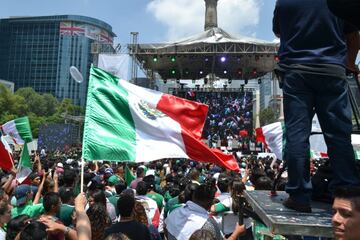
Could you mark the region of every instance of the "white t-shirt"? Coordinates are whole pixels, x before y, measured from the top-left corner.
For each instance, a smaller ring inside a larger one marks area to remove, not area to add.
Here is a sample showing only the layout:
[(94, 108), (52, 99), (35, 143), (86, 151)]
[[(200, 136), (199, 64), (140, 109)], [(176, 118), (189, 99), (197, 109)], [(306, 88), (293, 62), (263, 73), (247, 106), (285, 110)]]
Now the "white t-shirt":
[(0, 229), (0, 240), (5, 240), (6, 234), (6, 233), (1, 227)]

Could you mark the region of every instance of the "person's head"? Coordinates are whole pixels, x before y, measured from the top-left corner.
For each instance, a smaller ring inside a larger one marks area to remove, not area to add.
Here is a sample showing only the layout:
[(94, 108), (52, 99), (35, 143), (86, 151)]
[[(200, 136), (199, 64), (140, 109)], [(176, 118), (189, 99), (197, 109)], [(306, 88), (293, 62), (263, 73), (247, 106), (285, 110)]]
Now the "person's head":
[(119, 183), (120, 181), (119, 177), (117, 175), (113, 175), (111, 176), (107, 179), (107, 183), (109, 187), (110, 186), (112, 187)]
[(49, 192), (54, 192), (54, 189), (55, 185), (53, 180), (46, 179), (43, 186), (42, 194), (44, 195)]
[(114, 233), (109, 235), (104, 239), (107, 240), (130, 240), (127, 236), (121, 233)]
[(136, 174), (137, 178), (143, 178), (145, 174), (145, 171), (143, 167), (138, 167), (136, 170)]
[(36, 186), (40, 185), (41, 179), (39, 175), (35, 172), (32, 172), (29, 176), (29, 178), (31, 182), (32, 185), (36, 185)]
[(216, 238), (212, 233), (211, 231), (202, 229), (199, 229), (197, 230), (191, 235), (189, 240), (216, 240)]
[(45, 224), (37, 221), (33, 221), (25, 227), (21, 232), (20, 235), (19, 240), (42, 240), (47, 239), (47, 235), (46, 228), (47, 228)]
[(2, 226), (10, 221), (11, 217), (11, 211), (12, 207), (8, 202), (3, 200), (4, 201), (0, 201), (0, 226)]
[(348, 186), (344, 186), (336, 189), (334, 193), (334, 202), (332, 207), (333, 211), (332, 223), (334, 231), (335, 239), (340, 240), (353, 240), (360, 239), (360, 187)]
[(14, 240), (19, 233), (25, 228), (27, 224), (29, 224), (31, 220), (29, 216), (27, 215), (20, 215), (12, 219), (8, 222), (7, 227), (6, 240)]
[(190, 171), (189, 176), (189, 178), (194, 181), (199, 181), (200, 172), (195, 168), (194, 168)]
[(76, 172), (74, 170), (70, 169), (66, 169), (63, 174), (63, 179), (64, 185), (68, 187), (72, 187), (74, 185), (76, 177)]
[(192, 200), (192, 196), (194, 192), (197, 188), (199, 185), (195, 183), (191, 183), (187, 184), (184, 190), (184, 201), (183, 199), (184, 203), (185, 203), (190, 200)]
[(135, 203), (135, 199), (133, 195), (127, 193), (124, 193), (120, 194), (117, 204), (118, 211), (121, 217), (131, 217), (133, 212), (133, 210)]
[(118, 166), (116, 169), (116, 175), (117, 175), (121, 177), (125, 176), (124, 175), (124, 170), (123, 166)]
[(270, 178), (265, 176), (262, 176), (258, 178), (254, 184), (255, 186), (255, 190), (271, 190), (273, 182)]
[(219, 189), (222, 193), (229, 192), (230, 188), (230, 184), (231, 182), (229, 177), (219, 177), (218, 182), (217, 180), (217, 185)]
[(54, 192), (48, 192), (50, 193), (46, 193), (43, 199), (43, 206), (46, 213), (56, 214), (60, 210), (61, 204), (61, 200), (59, 194)]
[(115, 185), (115, 189), (117, 194), (119, 194), (127, 188), (126, 182), (121, 181)]
[(146, 226), (148, 226), (148, 219), (146, 213), (145, 207), (144, 207), (142, 202), (138, 201), (135, 201), (135, 203), (133, 211), (134, 219), (139, 222), (145, 225)]
[(145, 176), (143, 179), (143, 180), (147, 185), (147, 187), (148, 191), (156, 189), (155, 188), (155, 176), (153, 175), (147, 175), (149, 176)]
[(74, 199), (73, 192), (73, 190), (71, 188), (67, 187), (63, 187), (59, 189), (59, 195), (61, 199), (62, 203), (67, 204), (72, 204)]
[(146, 195), (148, 191), (148, 185), (145, 183), (147, 182), (141, 181), (139, 182), (138, 183), (136, 189), (136, 193), (139, 195)]
[(89, 194), (88, 201), (90, 206), (95, 203), (99, 203), (105, 206), (106, 206), (106, 196), (104, 191), (100, 190), (90, 191)]
[(104, 237), (105, 228), (108, 227), (109, 223), (109, 217), (107, 211), (106, 206), (103, 205), (98, 203), (93, 203), (89, 208), (86, 212), (86, 213), (89, 218), (91, 226), (92, 238), (93, 239), (103, 239)]
[(37, 187), (32, 186), (28, 185), (20, 185), (16, 187), (14, 195), (15, 195), (16, 200), (16, 204), (17, 206), (21, 206), (26, 205), (27, 202), (31, 200), (32, 200), (34, 193), (38, 192), (37, 191)]
[(192, 201), (204, 208), (204, 209), (209, 210), (213, 202), (216, 190), (213, 187), (206, 184), (201, 184), (201, 185), (197, 187), (193, 193), (192, 197)]

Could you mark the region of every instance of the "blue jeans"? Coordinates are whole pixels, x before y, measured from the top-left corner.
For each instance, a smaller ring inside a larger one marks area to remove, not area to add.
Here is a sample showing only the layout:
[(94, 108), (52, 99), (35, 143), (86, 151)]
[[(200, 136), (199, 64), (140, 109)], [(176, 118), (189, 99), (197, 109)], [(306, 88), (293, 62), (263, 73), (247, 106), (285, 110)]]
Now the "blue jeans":
[(309, 168), (310, 148), (309, 139), (311, 131), (312, 119), (315, 113), (317, 114), (328, 149), (328, 153), (330, 161), (334, 174), (334, 179), (330, 184), (330, 191), (334, 190), (337, 186), (346, 185), (360, 185), (360, 179), (356, 167), (354, 153), (351, 141), (352, 122), (351, 120), (352, 114), (351, 107), (348, 95), (348, 86), (346, 81), (346, 77), (339, 77), (290, 71), (286, 71), (283, 77), (284, 111), (286, 134), (286, 141), (284, 154), (284, 158), (287, 163), (288, 169), (288, 182), (286, 188), (286, 192), (298, 202), (306, 204), (310, 202), (311, 188), (312, 190)]

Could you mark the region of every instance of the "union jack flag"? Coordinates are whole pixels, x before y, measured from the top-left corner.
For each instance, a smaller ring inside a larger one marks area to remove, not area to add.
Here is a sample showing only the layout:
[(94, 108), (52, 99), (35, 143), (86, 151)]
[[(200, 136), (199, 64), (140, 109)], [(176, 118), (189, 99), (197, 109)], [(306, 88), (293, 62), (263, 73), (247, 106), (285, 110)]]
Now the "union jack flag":
[(107, 31), (103, 30), (101, 30), (100, 37), (100, 42), (111, 44), (113, 43), (113, 39), (109, 34)]
[(72, 22), (61, 22), (60, 25), (60, 35), (66, 35), (77, 36), (81, 36), (85, 35), (85, 26), (83, 25)]

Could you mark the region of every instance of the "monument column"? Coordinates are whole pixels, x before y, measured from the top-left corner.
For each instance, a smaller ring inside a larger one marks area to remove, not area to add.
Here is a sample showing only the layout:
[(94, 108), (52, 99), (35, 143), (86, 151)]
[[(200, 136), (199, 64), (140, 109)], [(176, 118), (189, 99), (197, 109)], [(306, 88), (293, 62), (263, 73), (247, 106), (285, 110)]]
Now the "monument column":
[(205, 31), (212, 28), (217, 27), (218, 27), (217, 20), (217, 4), (218, 0), (205, 0), (206, 7), (205, 14), (205, 27), (204, 25)]

